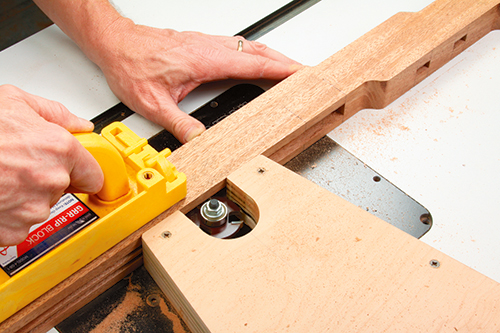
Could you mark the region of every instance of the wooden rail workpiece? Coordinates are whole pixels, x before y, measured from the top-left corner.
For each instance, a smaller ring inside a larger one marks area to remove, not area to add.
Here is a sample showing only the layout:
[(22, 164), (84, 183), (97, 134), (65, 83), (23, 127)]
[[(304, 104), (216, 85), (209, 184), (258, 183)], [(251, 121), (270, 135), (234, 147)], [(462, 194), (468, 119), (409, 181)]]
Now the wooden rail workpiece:
[(0, 324), (0, 332), (31, 331), (44, 332), (112, 285), (116, 280), (128, 273), (140, 262), (141, 235), (146, 231), (176, 211), (187, 212), (225, 186), (227, 176), (257, 155), (264, 155), (279, 163), (284, 163), (296, 155), (361, 109), (368, 108), (383, 108), (472, 44), (494, 29), (500, 29), (500, 0), (438, 0), (417, 13), (399, 13), (316, 66), (305, 68), (283, 81), (200, 136), (174, 152), (168, 159), (187, 176), (188, 193), (186, 198), (42, 296)]

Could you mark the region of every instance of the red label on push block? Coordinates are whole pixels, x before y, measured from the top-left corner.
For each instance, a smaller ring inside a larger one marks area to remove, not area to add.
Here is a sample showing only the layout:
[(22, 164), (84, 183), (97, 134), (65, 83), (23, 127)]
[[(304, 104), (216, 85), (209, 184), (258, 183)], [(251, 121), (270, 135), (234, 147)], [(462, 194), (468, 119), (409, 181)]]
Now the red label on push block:
[(31, 227), (28, 237), (20, 244), (16, 246), (0, 247), (0, 265), (5, 272), (10, 276), (12, 276), (56, 247), (70, 237), (94, 221), (99, 217), (85, 205), (75, 196), (71, 194), (64, 194), (55, 206), (51, 207), (51, 212), (49, 218), (45, 221)]

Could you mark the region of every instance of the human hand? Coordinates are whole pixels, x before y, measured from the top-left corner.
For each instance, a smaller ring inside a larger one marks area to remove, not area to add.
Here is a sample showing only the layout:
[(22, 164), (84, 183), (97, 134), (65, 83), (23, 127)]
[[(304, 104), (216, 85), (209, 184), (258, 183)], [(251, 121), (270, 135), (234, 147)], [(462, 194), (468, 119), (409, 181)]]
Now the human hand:
[(75, 116), (59, 103), (29, 94), (13, 86), (3, 84), (0, 88), (0, 246), (8, 246), (20, 243), (27, 237), (30, 226), (44, 221), (49, 217), (50, 209), (65, 191), (95, 193), (102, 187), (103, 175), (98, 163), (70, 132), (83, 132), (92, 131), (93, 124)]
[[(85, 50), (90, 58), (102, 69), (109, 85), (116, 96), (130, 108), (152, 121), (161, 125), (174, 135), (184, 144), (205, 130), (203, 124), (180, 110), (177, 105), (186, 95), (202, 83), (225, 79), (257, 79), (261, 78), (277, 80), (285, 78), (301, 68), (300, 64), (258, 42), (247, 41), (240, 37), (211, 36), (195, 32), (179, 32), (168, 29), (160, 29), (137, 25), (127, 19), (122, 18), (114, 21), (100, 37), (101, 46)], [(239, 40), (243, 41), (242, 52), (237, 52)]]

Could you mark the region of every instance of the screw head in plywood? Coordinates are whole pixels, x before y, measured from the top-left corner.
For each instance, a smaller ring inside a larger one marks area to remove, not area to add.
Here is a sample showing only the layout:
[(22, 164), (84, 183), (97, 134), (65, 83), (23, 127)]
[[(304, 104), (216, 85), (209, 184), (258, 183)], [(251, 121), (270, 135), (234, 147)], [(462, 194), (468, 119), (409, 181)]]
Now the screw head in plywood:
[(429, 265), (433, 268), (439, 268), (440, 266), (440, 262), (438, 260), (434, 259), (432, 259), (431, 261), (430, 259)]

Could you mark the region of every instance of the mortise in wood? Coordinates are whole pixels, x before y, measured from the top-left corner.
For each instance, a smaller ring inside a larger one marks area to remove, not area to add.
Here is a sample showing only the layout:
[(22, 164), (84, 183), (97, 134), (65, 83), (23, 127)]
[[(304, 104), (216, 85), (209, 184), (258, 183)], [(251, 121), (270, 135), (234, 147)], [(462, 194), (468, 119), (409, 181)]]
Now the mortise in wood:
[(417, 69), (416, 74), (415, 80), (416, 82), (420, 82), (428, 76), (430, 71), (432, 71), (431, 67), (430, 69), (431, 62), (430, 60), (426, 62), (421, 66)]
[[(169, 159), (178, 169), (186, 174), (188, 179), (188, 197), (161, 215), (13, 316), (0, 324), (0, 331), (10, 332), (25, 331), (27, 327), (36, 327), (41, 323), (53, 326), (70, 314), (65, 311), (59, 313), (50, 310), (56, 305), (69, 308), (76, 300), (65, 298), (77, 289), (88, 290), (81, 298), (87, 300), (98, 295), (103, 286), (111, 286), (115, 277), (126, 272), (124, 260), (131, 253), (140, 247), (140, 238), (143, 233), (177, 210), (187, 211), (224, 184), (224, 180), (229, 174), (260, 153), (282, 163), (296, 155), (361, 109), (385, 107), (462, 51), (462, 47), (454, 48), (456, 41), (467, 35), (465, 46), (471, 45), (492, 30), (500, 28), (500, 0), (438, 0), (418, 13), (399, 13), (315, 67), (303, 69), (271, 89), (194, 140), (174, 152)], [(429, 60), (430, 64), (424, 75), (417, 75), (417, 70)], [(343, 106), (343, 114), (334, 111)], [(95, 278), (100, 275), (105, 277), (101, 280)]]
[(454, 43), (454, 49), (456, 49), (464, 46), (467, 39), (467, 34), (465, 35)]
[(420, 67), (417, 71), (417, 76), (424, 74), (429, 69), (430, 65), (430, 61), (427, 61), (425, 64)]
[(345, 111), (345, 104), (342, 105), (333, 112), (336, 113), (337, 113), (341, 115), (344, 115)]

